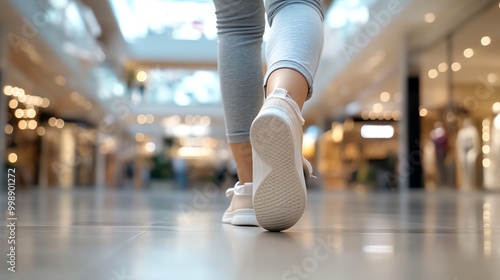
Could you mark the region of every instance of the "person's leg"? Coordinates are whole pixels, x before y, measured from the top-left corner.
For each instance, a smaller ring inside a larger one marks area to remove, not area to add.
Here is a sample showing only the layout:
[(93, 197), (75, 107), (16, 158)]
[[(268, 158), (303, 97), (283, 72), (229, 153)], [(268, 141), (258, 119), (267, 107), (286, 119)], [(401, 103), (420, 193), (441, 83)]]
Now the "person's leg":
[(279, 231), (287, 229), (294, 225), (301, 217), (305, 208), (307, 195), (303, 171), (302, 142), (302, 126), (304, 121), (301, 112), (302, 105), (311, 96), (313, 79), (319, 60), (323, 42), (323, 14), (320, 1), (306, 0), (267, 0), (266, 5), (269, 22), (271, 28), (266, 48), (266, 55), (268, 68), (264, 82), (267, 95), (266, 101), (251, 127), (251, 138), (253, 154), (253, 205), (258, 223), (264, 228), (271, 231)]
[(219, 46), (218, 47), (218, 64), (225, 117), (227, 135), (233, 157), (236, 163), (239, 180), (241, 184), (245, 182), (252, 182), (252, 152), (249, 140), (249, 131), (252, 122), (262, 106), (263, 96), (262, 82), (263, 74), (261, 55), (262, 43), (262, 38), (265, 28), (265, 14), (264, 5), (261, 0), (214, 0), (216, 10)]
[(287, 90), (289, 96), (296, 102), (301, 110), (308, 94), (309, 88), (308, 82), (300, 72), (292, 69), (286, 68), (282, 68), (276, 70), (270, 74), (267, 82), (266, 93), (267, 96), (278, 88), (281, 88)]
[(263, 91), (262, 84), (263, 74), (261, 54), (262, 44), (262, 38), (265, 28), (265, 12), (262, 0), (214, 0), (216, 11), (219, 44), (218, 45), (218, 63), (226, 126), (227, 137), (237, 169), (239, 183), (233, 188), (229, 188), (226, 192), (228, 196), (233, 195), (230, 205), (224, 213), (222, 222), (236, 225), (258, 225), (255, 216), (252, 199), (253, 182), (252, 169), (252, 151), (249, 136), (250, 127), (252, 122), (262, 106), (263, 98)]
[(269, 36), (269, 40), (266, 45), (266, 56), (268, 68), (264, 82), (264, 86), (266, 89), (266, 95), (270, 94), (277, 88), (282, 88), (287, 90), (288, 94), (297, 104), (301, 109), (304, 102), (311, 97), (313, 79), (319, 60), (323, 44), (323, 9), (320, 0), (266, 0), (266, 8), (271, 29)]

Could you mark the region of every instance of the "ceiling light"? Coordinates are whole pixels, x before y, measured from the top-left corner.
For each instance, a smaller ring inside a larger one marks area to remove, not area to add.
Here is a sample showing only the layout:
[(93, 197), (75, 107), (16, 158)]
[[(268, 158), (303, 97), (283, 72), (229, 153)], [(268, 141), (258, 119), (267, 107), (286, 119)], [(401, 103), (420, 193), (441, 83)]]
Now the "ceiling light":
[(12, 87), (12, 90), (10, 91), (11, 95), (17, 97), (19, 92), (19, 88), (15, 87)]
[(447, 63), (443, 62), (439, 64), (438, 67), (439, 72), (446, 72), (448, 68), (448, 67)]
[(150, 153), (154, 152), (156, 148), (156, 145), (154, 143), (150, 142), (148, 142), (147, 144), (146, 142), (145, 149), (146, 151)]
[(383, 115), (385, 120), (391, 120), (392, 118), (392, 112), (388, 111), (385, 111)]
[(178, 115), (174, 115), (170, 117), (165, 117), (162, 121), (163, 125), (167, 127), (172, 126), (178, 125), (181, 121), (181, 117)]
[(137, 117), (137, 122), (140, 124), (145, 124), (147, 120), (147, 117), (145, 115), (141, 114), (140, 113)]
[(332, 140), (334, 143), (338, 143), (342, 142), (344, 135), (344, 126), (341, 124), (335, 123), (333, 124), (332, 125), (332, 131), (331, 136)]
[(375, 103), (373, 106), (373, 111), (376, 113), (381, 113), (383, 110), (383, 105), (380, 103)]
[(26, 102), (27, 100), (27, 96), (25, 95), (19, 95), (18, 98), (21, 103), (28, 103)]
[(50, 102), (48, 98), (43, 98), (42, 101), (41, 107), (46, 108), (50, 105)]
[(367, 138), (371, 139), (375, 138), (380, 139), (388, 139), (393, 137), (394, 135), (394, 128), (390, 125), (363, 125), (361, 128), (361, 136), (366, 139)]
[(60, 119), (57, 119), (56, 123), (56, 127), (60, 129), (64, 127), (65, 123), (64, 120)]
[(18, 118), (22, 118), (24, 115), (24, 111), (21, 109), (16, 109), (14, 113), (15, 117)]
[(152, 114), (148, 114), (147, 116), (146, 114), (146, 123), (151, 124), (153, 123), (155, 118), (154, 117)]
[(421, 117), (423, 117), (427, 116), (428, 112), (428, 110), (424, 108), (421, 108), (419, 113)]
[(489, 36), (485, 36), (481, 38), (481, 44), (484, 46), (488, 46), (491, 42), (491, 38)]
[(17, 154), (13, 153), (10, 153), (8, 156), (8, 160), (10, 163), (14, 163), (17, 162), (18, 157)]
[(432, 69), (428, 71), (428, 74), (429, 78), (433, 79), (437, 77), (439, 73), (438, 72), (436, 69)]
[(390, 94), (387, 92), (382, 92), (380, 95), (380, 100), (383, 102), (388, 102), (390, 99)]
[(23, 97), (25, 96), (25, 92), (24, 89), (20, 88), (17, 88), (17, 96), (19, 97)]
[(147, 74), (145, 71), (139, 71), (136, 76), (137, 81), (141, 82), (145, 82), (147, 78), (148, 75)]
[(490, 146), (488, 145), (484, 145), (482, 148), (482, 152), (485, 154), (489, 154), (491, 150)]
[(430, 23), (434, 22), (436, 18), (435, 14), (433, 13), (428, 13), (426, 14), (425, 14), (424, 18), (425, 22)]
[(369, 112), (367, 111), (363, 111), (361, 114), (361, 118), (364, 120), (368, 120), (369, 118)]
[(138, 142), (140, 142), (144, 141), (145, 137), (143, 133), (137, 133), (135, 136), (135, 140)]
[(482, 139), (484, 142), (488, 142), (490, 139), (490, 134), (488, 133), (483, 133), (482, 135)]
[(482, 164), (484, 168), (489, 168), (491, 164), (491, 161), (490, 160), (486, 158), (487, 159), (483, 159)]
[(22, 130), (26, 129), (28, 124), (27, 124), (26, 120), (21, 120), (20, 122), (19, 120), (18, 127)]
[(368, 117), (369, 115), (369, 119), (371, 120), (375, 120), (377, 117), (377, 113), (376, 113), (372, 111), (370, 111)]
[(54, 82), (59, 85), (62, 86), (66, 84), (66, 80), (64, 76), (60, 75), (58, 75), (54, 77)]
[(13, 109), (17, 108), (18, 104), (18, 101), (15, 99), (13, 99), (9, 101), (9, 108)]
[(4, 132), (5, 130), (5, 133), (9, 135), (13, 133), (13, 127), (9, 124), (8, 123), (5, 127)]
[(496, 112), (500, 112), (500, 102), (497, 102), (493, 104), (492, 108), (493, 112), (498, 113)]
[(194, 118), (193, 122), (196, 126), (197, 125), (199, 124), (201, 120), (201, 116), (199, 115), (195, 115)]
[(468, 48), (464, 50), (463, 55), (467, 58), (471, 58), (474, 54), (474, 52), (472, 48)]
[(12, 95), (12, 88), (13, 90), (12, 86), (8, 85), (6, 86), (5, 86), (3, 90), (4, 94), (8, 96)]
[(29, 118), (34, 118), (36, 115), (36, 110), (32, 108), (28, 109), (26, 112), (26, 116)]
[(37, 96), (35, 96), (34, 99), (34, 105), (38, 106), (38, 107), (42, 106), (43, 100), (41, 97)]
[(177, 156), (184, 158), (192, 158), (207, 157), (211, 155), (213, 151), (211, 148), (205, 147), (180, 147), (177, 152)]
[(207, 127), (210, 125), (211, 121), (210, 117), (206, 116), (203, 116), (200, 121), (200, 125)]
[(56, 126), (57, 120), (55, 117), (51, 117), (50, 119), (49, 117), (48, 124), (53, 127)]
[(458, 72), (461, 68), (461, 64), (457, 62), (455, 62), (451, 65), (451, 69), (456, 72), (457, 70)]
[(36, 120), (30, 120), (28, 123), (28, 128), (32, 130), (36, 129), (38, 124)]
[(45, 128), (41, 126), (39, 126), (36, 131), (39, 136), (44, 136), (46, 131), (45, 132)]
[(498, 76), (494, 73), (489, 73), (487, 76), (487, 81), (492, 84), (496, 82), (498, 80)]
[(399, 111), (395, 111), (394, 113), (393, 111), (392, 118), (396, 121), (400, 120), (401, 114), (401, 112)]

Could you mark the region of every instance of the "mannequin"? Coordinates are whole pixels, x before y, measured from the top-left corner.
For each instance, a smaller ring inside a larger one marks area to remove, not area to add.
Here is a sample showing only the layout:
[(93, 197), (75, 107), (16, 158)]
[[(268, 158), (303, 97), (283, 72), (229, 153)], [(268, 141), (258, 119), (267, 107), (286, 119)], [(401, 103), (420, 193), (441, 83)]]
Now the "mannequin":
[(500, 130), (500, 110), (500, 106), (496, 106), (493, 110), (494, 116), (491, 126), (491, 153), (490, 157), (491, 163), (491, 167), (490, 169), (492, 173), (493, 180), (494, 186), (491, 186), (497, 189), (500, 188)]
[(431, 132), (431, 138), (434, 144), (435, 157), (438, 174), (439, 182), (438, 186), (440, 187), (447, 186), (447, 173), (446, 169), (445, 160), (447, 155), (448, 147), (448, 137), (446, 131), (441, 122), (436, 122), (435, 127)]
[(458, 173), (461, 178), (461, 183), (460, 188), (464, 190), (473, 190), (476, 186), (476, 163), (477, 157), (480, 151), (479, 133), (472, 123), (471, 119), (467, 118), (463, 122), (463, 127), (459, 130), (456, 141), (457, 162), (458, 166)]

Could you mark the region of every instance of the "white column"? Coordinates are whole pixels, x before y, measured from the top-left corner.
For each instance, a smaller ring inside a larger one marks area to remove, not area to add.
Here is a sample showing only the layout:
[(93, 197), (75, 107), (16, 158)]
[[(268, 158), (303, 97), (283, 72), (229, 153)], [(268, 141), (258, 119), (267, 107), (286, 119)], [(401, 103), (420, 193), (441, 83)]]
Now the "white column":
[(71, 125), (66, 124), (65, 127), (60, 130), (60, 140), (59, 159), (58, 159), (56, 171), (60, 187), (66, 188), (70, 188), (74, 187), (74, 173), (76, 165), (75, 156), (76, 142), (74, 130), (72, 123)]

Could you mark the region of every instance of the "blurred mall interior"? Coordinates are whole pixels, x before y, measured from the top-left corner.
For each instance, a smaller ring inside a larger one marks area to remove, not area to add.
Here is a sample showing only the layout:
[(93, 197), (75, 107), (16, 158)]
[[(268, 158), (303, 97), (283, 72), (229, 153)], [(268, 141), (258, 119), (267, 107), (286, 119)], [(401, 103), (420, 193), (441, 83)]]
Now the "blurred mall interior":
[[(7, 185), (14, 169), (17, 210), (17, 273), (7, 271), (8, 227), (0, 228), (1, 279), (338, 279), (500, 279), (500, 235), (500, 9), (499, 0), (324, 0), (325, 11), (323, 51), (314, 85), (314, 97), (304, 105), (303, 155), (312, 163), (317, 178), (308, 179), (309, 203), (303, 218), (287, 233), (274, 235), (259, 228), (239, 228), (221, 224), (220, 219), (230, 200), (223, 193), (237, 181), (226, 136), (217, 65), (217, 28), (212, 0), (0, 0), (0, 127), (0, 163), (2, 223), (8, 219)], [(315, 251), (326, 243), (328, 259), (316, 258)]]

